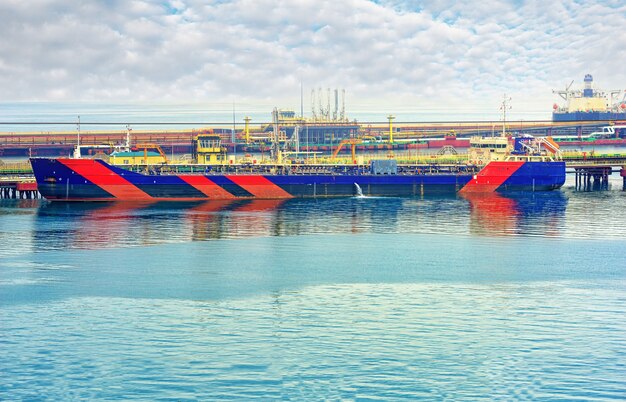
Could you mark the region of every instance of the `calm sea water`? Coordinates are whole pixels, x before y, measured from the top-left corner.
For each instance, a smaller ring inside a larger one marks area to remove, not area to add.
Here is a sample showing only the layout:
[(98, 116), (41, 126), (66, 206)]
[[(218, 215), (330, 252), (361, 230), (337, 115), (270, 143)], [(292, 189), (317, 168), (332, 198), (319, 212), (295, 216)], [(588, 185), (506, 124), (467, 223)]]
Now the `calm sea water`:
[(560, 192), (481, 197), (363, 198), (273, 201), (149, 204), (52, 204), (36, 201), (1, 201), (0, 209), (0, 400), (105, 400), (334, 399), (521, 400), (620, 400), (626, 395), (626, 208), (626, 194), (615, 176), (610, 192), (576, 193), (569, 184)]

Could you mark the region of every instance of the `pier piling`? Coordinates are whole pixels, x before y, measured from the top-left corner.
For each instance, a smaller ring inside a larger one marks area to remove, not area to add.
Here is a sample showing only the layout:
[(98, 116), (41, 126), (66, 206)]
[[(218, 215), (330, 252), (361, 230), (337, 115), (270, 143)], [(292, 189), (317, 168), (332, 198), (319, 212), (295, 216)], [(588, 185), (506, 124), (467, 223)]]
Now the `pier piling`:
[[(579, 191), (591, 191), (608, 190), (609, 186), (609, 177), (612, 172), (612, 168), (609, 166), (587, 166), (583, 167), (575, 167), (575, 188)], [(625, 183), (625, 189), (626, 187), (626, 181)]]
[(10, 181), (4, 181), (0, 183), (0, 199), (37, 199), (42, 198), (37, 189), (36, 183), (32, 182)]

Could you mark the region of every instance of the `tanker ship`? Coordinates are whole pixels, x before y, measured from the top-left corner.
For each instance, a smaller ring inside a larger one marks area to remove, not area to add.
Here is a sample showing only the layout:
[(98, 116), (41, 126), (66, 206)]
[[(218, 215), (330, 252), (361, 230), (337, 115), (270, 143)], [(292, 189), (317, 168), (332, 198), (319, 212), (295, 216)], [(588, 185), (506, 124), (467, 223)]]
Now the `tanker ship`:
[(475, 137), (470, 140), (470, 148), (465, 162), (447, 163), (407, 163), (391, 158), (360, 160), (354, 156), (348, 164), (335, 161), (321, 163), (313, 159), (289, 159), (274, 145), (270, 162), (262, 162), (252, 159), (236, 161), (230, 158), (218, 135), (204, 134), (196, 137), (193, 159), (190, 163), (172, 164), (160, 149), (146, 144), (116, 151), (103, 159), (81, 157), (79, 146), (73, 158), (30, 158), (39, 191), (49, 201), (181, 201), (247, 199), (274, 199), (351, 196), (414, 196), (434, 193), (532, 191), (546, 191), (560, 188), (565, 183), (565, 163), (560, 161), (558, 145), (549, 138), (518, 137)]
[(557, 122), (626, 120), (626, 93), (621, 90), (613, 90), (605, 91), (593, 88), (593, 78), (591, 74), (586, 74), (584, 78), (584, 89), (580, 90), (570, 89), (573, 83), (573, 81), (563, 90), (553, 90), (553, 93), (557, 94), (567, 103), (561, 107), (556, 102), (553, 106), (553, 121)]

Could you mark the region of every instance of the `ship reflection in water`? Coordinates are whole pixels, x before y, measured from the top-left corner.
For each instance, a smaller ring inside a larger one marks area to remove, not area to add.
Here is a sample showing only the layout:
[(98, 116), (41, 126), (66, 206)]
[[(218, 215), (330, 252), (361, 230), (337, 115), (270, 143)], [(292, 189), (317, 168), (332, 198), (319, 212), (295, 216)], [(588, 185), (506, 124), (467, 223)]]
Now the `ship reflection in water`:
[(33, 232), (35, 250), (57, 249), (63, 247), (90, 249), (141, 246), (180, 242), (254, 237), (308, 235), (335, 233), (445, 233), (487, 236), (520, 235), (557, 236), (563, 227), (567, 198), (561, 191), (509, 195), (491, 194), (474, 194), (462, 196), (411, 198), (367, 198), (214, 201), (198, 203), (44, 203), (37, 210), (36, 228)]
[(518, 234), (539, 235), (550, 237), (560, 236), (566, 209), (567, 199), (562, 192), (544, 192), (540, 193), (510, 194), (506, 196), (498, 193), (470, 194), (464, 194), (463, 197), (469, 202), (470, 216), (470, 233), (486, 235), (514, 235)]

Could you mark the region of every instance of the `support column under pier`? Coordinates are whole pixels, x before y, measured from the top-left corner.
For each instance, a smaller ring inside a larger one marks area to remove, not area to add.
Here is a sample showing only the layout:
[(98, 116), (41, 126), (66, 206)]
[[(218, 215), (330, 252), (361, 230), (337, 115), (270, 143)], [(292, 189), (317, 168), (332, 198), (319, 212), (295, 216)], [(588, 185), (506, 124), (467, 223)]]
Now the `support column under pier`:
[(0, 199), (38, 199), (42, 198), (41, 195), (33, 184), (22, 184), (18, 183), (17, 185), (13, 184), (3, 184), (0, 188)]
[(0, 198), (5, 199), (13, 199), (17, 198), (17, 191), (15, 187), (9, 186), (2, 186), (4, 187), (0, 187)]
[[(609, 190), (609, 177), (612, 172), (612, 166), (589, 166), (587, 167), (577, 167), (575, 170), (575, 176), (576, 190), (581, 191), (594, 191)], [(626, 167), (621, 171), (626, 173)], [(626, 181), (624, 185), (626, 187)]]

